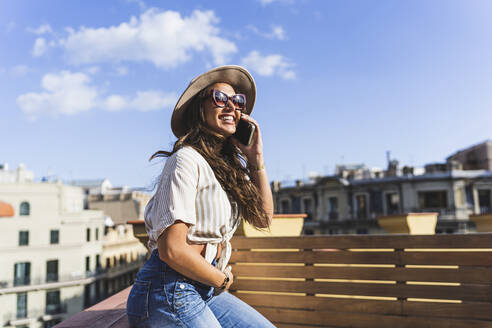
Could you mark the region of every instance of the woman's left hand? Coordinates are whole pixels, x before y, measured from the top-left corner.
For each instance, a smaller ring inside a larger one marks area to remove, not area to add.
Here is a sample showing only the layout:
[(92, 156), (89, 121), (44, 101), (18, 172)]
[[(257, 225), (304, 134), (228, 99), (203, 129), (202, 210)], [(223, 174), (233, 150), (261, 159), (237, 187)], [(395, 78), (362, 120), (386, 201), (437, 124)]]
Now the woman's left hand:
[(264, 164), (263, 155), (263, 148), (261, 134), (259, 126), (257, 122), (247, 114), (242, 113), (240, 118), (248, 122), (249, 122), (255, 126), (255, 130), (252, 138), (251, 145), (247, 146), (238, 141), (236, 138), (232, 137), (232, 143), (240, 149), (243, 154), (247, 157), (248, 164), (250, 164), (256, 167), (259, 167)]

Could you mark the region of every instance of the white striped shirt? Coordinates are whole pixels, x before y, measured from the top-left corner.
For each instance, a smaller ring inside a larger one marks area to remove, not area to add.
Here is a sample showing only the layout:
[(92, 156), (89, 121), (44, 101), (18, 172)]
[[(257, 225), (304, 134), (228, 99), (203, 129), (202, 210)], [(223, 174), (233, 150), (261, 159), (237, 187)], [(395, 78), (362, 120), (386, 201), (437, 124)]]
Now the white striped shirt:
[(207, 244), (205, 258), (210, 264), (216, 256), (218, 243), (222, 243), (222, 250), (216, 267), (223, 272), (231, 256), (231, 250), (230, 239), (241, 221), (238, 212), (236, 202), (231, 202), (217, 179), (212, 169), (203, 156), (190, 146), (185, 146), (169, 157), (161, 174), (157, 190), (147, 205), (144, 214), (146, 230), (149, 236), (148, 247), (151, 251), (157, 247), (157, 240), (164, 230), (178, 220), (191, 224), (187, 234), (187, 242), (194, 244)]

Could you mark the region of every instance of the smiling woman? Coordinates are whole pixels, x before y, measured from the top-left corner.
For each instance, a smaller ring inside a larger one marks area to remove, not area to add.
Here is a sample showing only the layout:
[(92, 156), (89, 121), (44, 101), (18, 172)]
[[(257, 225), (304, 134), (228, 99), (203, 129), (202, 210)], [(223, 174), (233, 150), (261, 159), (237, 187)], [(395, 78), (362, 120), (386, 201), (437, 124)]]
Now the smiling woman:
[[(150, 159), (163, 155), (168, 158), (160, 178), (157, 190), (145, 209), (145, 222), (152, 254), (138, 274), (127, 301), (127, 313), (131, 327), (275, 327), (258, 312), (226, 291), (234, 281), (231, 269), (227, 264), (231, 255), (231, 239), (242, 218), (257, 228), (269, 228), (273, 214), (273, 201), (264, 163), (262, 141), (258, 123), (249, 116), (254, 106), (256, 91), (254, 80), (247, 70), (238, 66), (223, 66), (211, 70), (195, 78), (183, 93), (175, 106), (171, 121), (171, 127), (177, 138), (172, 151), (158, 151)], [(241, 119), (255, 126), (253, 140), (247, 147), (233, 137), (238, 124)]]
[(236, 128), (241, 116), (241, 110), (245, 108), (246, 101), (244, 95), (235, 95), (232, 86), (226, 83), (217, 83), (204, 90), (202, 97), (202, 99), (206, 99), (202, 103), (201, 108), (204, 112), (205, 122), (207, 126), (218, 134), (229, 137), (236, 132)]

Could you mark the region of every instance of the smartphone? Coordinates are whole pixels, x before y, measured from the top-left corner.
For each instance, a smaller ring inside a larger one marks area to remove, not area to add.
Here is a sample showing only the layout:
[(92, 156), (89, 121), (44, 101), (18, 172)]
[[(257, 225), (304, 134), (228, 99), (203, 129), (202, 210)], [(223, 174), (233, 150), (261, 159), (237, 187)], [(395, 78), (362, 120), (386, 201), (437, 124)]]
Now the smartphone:
[(250, 145), (255, 131), (255, 127), (253, 124), (241, 119), (238, 124), (236, 128), (236, 132), (233, 135), (238, 141), (247, 146), (249, 146)]

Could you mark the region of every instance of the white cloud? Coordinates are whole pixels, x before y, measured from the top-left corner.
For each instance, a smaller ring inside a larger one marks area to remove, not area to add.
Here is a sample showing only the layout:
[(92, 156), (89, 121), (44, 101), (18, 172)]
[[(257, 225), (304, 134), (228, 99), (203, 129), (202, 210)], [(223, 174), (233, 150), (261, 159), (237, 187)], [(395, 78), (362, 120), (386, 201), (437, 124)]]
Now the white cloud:
[(251, 51), (247, 56), (242, 59), (242, 64), (258, 74), (262, 76), (272, 76), (277, 75), (284, 79), (296, 79), (296, 73), (292, 70), (293, 64), (287, 60), (284, 56), (276, 54), (269, 55), (263, 56), (257, 51)]
[(159, 110), (163, 108), (172, 108), (178, 99), (175, 93), (166, 93), (154, 90), (150, 90), (148, 91), (138, 91), (134, 98), (127, 97), (119, 95), (110, 95), (104, 99), (104, 109), (111, 111), (117, 111), (129, 109), (137, 110), (143, 112)]
[(263, 32), (261, 31), (256, 27), (252, 25), (248, 25), (248, 29), (261, 36), (266, 38), (271, 39), (285, 40), (286, 38), (285, 32), (282, 26), (278, 25), (271, 25), (271, 31), (269, 32)]
[(42, 92), (32, 92), (20, 95), (17, 99), (17, 104), (22, 111), (32, 120), (44, 115), (56, 116), (61, 114), (64, 115), (72, 115), (95, 109), (102, 109), (112, 111), (117, 111), (127, 109), (143, 111), (159, 110), (165, 108), (172, 108), (178, 97), (173, 93), (165, 93), (161, 91), (152, 90), (148, 91), (138, 91), (135, 97), (128, 97), (120, 95), (113, 95), (105, 96), (96, 86), (92, 85), (90, 76), (84, 73), (78, 72), (63, 71), (58, 74), (47, 74), (43, 77), (41, 82)]
[(95, 105), (98, 97), (98, 93), (97, 89), (89, 84), (90, 78), (86, 74), (80, 73), (72, 73), (68, 71), (63, 71), (59, 74), (47, 74), (42, 78), (41, 85), (45, 92), (36, 93), (32, 92), (21, 95), (17, 98), (17, 104), (21, 109), (30, 119), (34, 119), (41, 115), (48, 114), (56, 115), (57, 114), (74, 114), (92, 109)]
[(151, 90), (149, 91), (139, 91), (136, 96), (131, 103), (131, 107), (141, 111), (152, 111), (157, 110), (161, 108), (173, 106), (176, 102), (177, 98), (175, 94), (165, 94), (159, 91)]
[(24, 76), (29, 73), (30, 70), (28, 66), (24, 65), (17, 65), (13, 67), (12, 67), (10, 71), (11, 75), (12, 75), (15, 77), (20, 77)]
[(120, 95), (109, 95), (104, 101), (104, 108), (110, 111), (117, 111), (122, 110), (128, 107), (128, 100), (124, 97)]
[(27, 31), (35, 34), (40, 35), (54, 32), (49, 24), (44, 24), (35, 29), (31, 28), (27, 28)]
[(289, 4), (293, 4), (294, 2), (294, 0), (259, 0), (260, 3), (264, 6), (269, 5), (275, 2), (280, 3)]
[(48, 48), (48, 44), (47, 44), (45, 39), (40, 37), (41, 38), (37, 38), (35, 42), (33, 47), (32, 54), (34, 57), (38, 57), (43, 55), (46, 51)]
[(271, 34), (272, 38), (276, 38), (280, 40), (285, 40), (286, 38), (284, 28), (283, 30), (282, 26), (276, 25), (272, 25), (272, 30), (270, 36)]
[(124, 76), (128, 74), (128, 68), (123, 66), (120, 66), (116, 67), (116, 74), (119, 76)]
[(228, 58), (237, 51), (236, 44), (220, 36), (220, 29), (216, 26), (219, 20), (212, 11), (195, 11), (189, 16), (181, 16), (180, 12), (170, 11), (160, 11), (156, 9), (149, 9), (137, 18), (133, 17), (128, 21), (114, 26), (97, 28), (83, 27), (77, 30), (67, 28), (69, 35), (64, 39), (59, 40), (59, 43), (65, 51), (70, 64), (91, 64), (105, 62), (142, 61), (148, 61), (160, 68), (167, 69), (191, 60), (194, 53), (206, 53), (211, 55), (214, 63), (218, 65), (227, 62)]
[(97, 74), (100, 70), (100, 67), (98, 66), (90, 66), (92, 67), (88, 67), (86, 70), (87, 73), (93, 75)]

